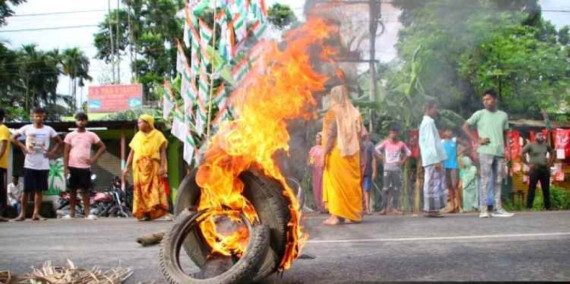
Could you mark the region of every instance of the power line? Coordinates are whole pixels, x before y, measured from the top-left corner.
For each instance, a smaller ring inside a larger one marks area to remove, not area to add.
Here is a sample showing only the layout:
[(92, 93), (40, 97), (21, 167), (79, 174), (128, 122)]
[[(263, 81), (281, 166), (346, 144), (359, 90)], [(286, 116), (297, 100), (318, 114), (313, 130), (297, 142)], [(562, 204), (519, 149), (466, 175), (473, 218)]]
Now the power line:
[(29, 17), (44, 16), (55, 15), (70, 14), (89, 13), (100, 12), (104, 12), (107, 10), (101, 9), (99, 10), (90, 10), (72, 11), (52, 12), (46, 13), (42, 13), (22, 14), (16, 14), (11, 17)]
[(75, 29), (91, 27), (98, 27), (98, 25), (94, 24), (91, 25), (85, 25), (65, 26), (56, 27), (38, 28), (22, 29), (4, 30), (0, 30), (0, 33), (21, 32), (40, 31), (48, 30), (52, 30), (71, 29)]

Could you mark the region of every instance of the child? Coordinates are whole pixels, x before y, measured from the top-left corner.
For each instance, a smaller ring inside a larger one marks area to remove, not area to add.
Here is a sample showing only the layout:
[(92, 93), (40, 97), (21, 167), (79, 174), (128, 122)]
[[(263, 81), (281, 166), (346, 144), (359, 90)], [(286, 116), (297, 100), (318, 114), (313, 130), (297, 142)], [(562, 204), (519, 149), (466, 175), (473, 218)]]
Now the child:
[(323, 166), (323, 158), (324, 153), (322, 143), (322, 134), (320, 131), (316, 136), (316, 145), (311, 148), (309, 154), (309, 165), (312, 169), (312, 180), (313, 194), (316, 208), (319, 212), (323, 213), (325, 212), (324, 205), (322, 199), (323, 194), (322, 192)]
[(388, 139), (382, 142), (380, 145), (376, 146), (376, 153), (381, 159), (384, 165), (383, 194), (383, 210), (380, 212), (381, 216), (391, 212), (400, 213), (399, 211), (392, 208), (394, 200), (398, 201), (403, 181), (402, 170), (401, 168), (406, 162), (411, 153), (409, 149), (403, 142), (398, 140), (399, 130), (398, 128), (394, 126), (389, 131)]
[(470, 158), (464, 155), (460, 160), (461, 169), (460, 172), (460, 181), (459, 185), (463, 190), (463, 212), (475, 211), (478, 209), (479, 203), (478, 197), (479, 193), (479, 184), (478, 179), (477, 168), (473, 164)]

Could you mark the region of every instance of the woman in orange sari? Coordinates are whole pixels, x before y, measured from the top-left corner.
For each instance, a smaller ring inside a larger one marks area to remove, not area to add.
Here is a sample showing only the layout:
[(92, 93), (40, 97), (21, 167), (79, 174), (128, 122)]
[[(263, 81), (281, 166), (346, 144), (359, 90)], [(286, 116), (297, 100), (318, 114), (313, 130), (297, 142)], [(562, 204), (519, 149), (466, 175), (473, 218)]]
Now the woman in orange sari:
[(149, 115), (141, 115), (138, 120), (138, 126), (139, 130), (132, 139), (130, 144), (131, 150), (128, 157), (126, 166), (123, 172), (123, 181), (132, 164), (133, 171), (134, 194), (133, 207), (133, 216), (142, 221), (146, 221), (159, 218), (169, 213), (168, 202), (163, 179), (166, 175), (166, 153), (167, 141), (163, 134), (154, 128), (154, 118)]
[(347, 86), (335, 86), (331, 92), (331, 105), (325, 116), (323, 124), (324, 154), (323, 201), (331, 216), (323, 223), (327, 225), (336, 225), (342, 222), (350, 223), (362, 221), (362, 199), (360, 157), (360, 136), (363, 128), (359, 111), (350, 103)]

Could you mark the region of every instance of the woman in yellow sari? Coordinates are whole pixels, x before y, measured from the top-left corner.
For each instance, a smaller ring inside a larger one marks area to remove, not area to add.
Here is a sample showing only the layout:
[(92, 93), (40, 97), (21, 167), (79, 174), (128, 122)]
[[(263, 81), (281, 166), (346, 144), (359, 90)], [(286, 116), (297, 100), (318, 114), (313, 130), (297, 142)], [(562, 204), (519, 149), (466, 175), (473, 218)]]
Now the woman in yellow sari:
[(336, 225), (342, 222), (360, 222), (362, 218), (362, 199), (360, 157), (360, 137), (362, 129), (362, 125), (360, 113), (350, 102), (346, 86), (335, 86), (331, 92), (331, 105), (325, 116), (323, 124), (323, 132), (325, 159), (323, 182), (323, 201), (331, 216), (323, 223), (327, 225)]
[(168, 202), (163, 179), (166, 175), (166, 153), (167, 141), (163, 134), (154, 128), (154, 118), (149, 115), (141, 115), (138, 120), (138, 126), (139, 130), (135, 135), (129, 145), (131, 149), (127, 160), (127, 164), (123, 172), (123, 181), (132, 164), (133, 171), (134, 193), (133, 208), (133, 216), (142, 221), (146, 221), (159, 218), (169, 213)]

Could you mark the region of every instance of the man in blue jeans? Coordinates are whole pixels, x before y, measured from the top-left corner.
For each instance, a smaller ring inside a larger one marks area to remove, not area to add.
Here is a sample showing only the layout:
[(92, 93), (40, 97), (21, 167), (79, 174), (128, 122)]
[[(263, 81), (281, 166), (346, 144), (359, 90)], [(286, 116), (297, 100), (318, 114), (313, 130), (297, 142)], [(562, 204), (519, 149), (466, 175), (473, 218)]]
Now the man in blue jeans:
[[(483, 93), (483, 102), (485, 109), (476, 112), (463, 124), (463, 129), (472, 141), (475, 137), (469, 127), (476, 127), (479, 137), (477, 141), (479, 145), (477, 150), (479, 155), (479, 161), (481, 172), (481, 190), (482, 192), (480, 200), (480, 218), (499, 217), (511, 217), (515, 214), (509, 213), (502, 208), (501, 199), (501, 184), (505, 174), (505, 160), (509, 158), (505, 153), (505, 144), (508, 127), (508, 117), (506, 113), (497, 109), (497, 95), (494, 90), (488, 90)], [(491, 215), (489, 215), (485, 198), (491, 183), (493, 183), (494, 211)]]

